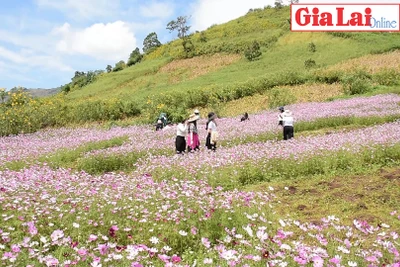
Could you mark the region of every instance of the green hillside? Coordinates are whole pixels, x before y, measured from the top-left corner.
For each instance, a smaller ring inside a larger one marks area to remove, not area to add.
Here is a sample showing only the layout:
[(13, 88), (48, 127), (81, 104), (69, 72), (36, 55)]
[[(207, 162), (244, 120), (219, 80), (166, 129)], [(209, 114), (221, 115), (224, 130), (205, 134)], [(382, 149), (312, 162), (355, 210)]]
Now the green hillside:
[[(97, 76), (94, 82), (82, 87), (74, 88), (67, 93), (32, 102), (16, 100), (16, 104), (2, 107), (8, 115), (0, 119), (0, 125), (3, 129), (2, 135), (21, 131), (30, 132), (48, 126), (60, 126), (97, 121), (119, 120), (129, 118), (138, 118), (137, 121), (152, 122), (159, 112), (167, 112), (171, 119), (177, 121), (188, 110), (194, 108), (217, 109), (221, 104), (256, 95), (269, 93), (272, 88), (305, 84), (320, 84), (322, 89), (326, 84), (338, 83), (351, 89), (348, 93), (360, 93), (385, 85), (396, 85), (398, 81), (398, 65), (391, 69), (383, 68), (374, 73), (368, 71), (360, 64), (350, 70), (330, 67), (336, 64), (343, 65), (348, 60), (372, 54), (381, 54), (399, 49), (400, 33), (298, 33), (290, 32), (289, 7), (284, 7), (280, 9), (270, 8), (251, 10), (244, 16), (221, 25), (215, 25), (204, 31), (193, 33), (189, 37), (193, 45), (190, 53), (183, 51), (182, 40), (178, 39), (163, 45), (144, 57), (141, 62), (117, 72), (103, 73)], [(258, 60), (250, 61), (243, 55), (255, 41), (259, 44), (262, 55)], [(274, 104), (287, 104), (286, 90), (274, 94)], [(25, 121), (31, 121), (30, 125), (26, 125)]]

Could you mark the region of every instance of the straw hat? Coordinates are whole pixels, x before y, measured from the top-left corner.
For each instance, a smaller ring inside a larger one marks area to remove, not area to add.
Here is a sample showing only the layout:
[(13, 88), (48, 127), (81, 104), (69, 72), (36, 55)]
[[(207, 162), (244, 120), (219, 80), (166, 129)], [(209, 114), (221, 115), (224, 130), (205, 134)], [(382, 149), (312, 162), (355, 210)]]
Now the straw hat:
[(188, 119), (188, 122), (193, 122), (199, 120), (199, 116), (195, 114), (191, 114)]

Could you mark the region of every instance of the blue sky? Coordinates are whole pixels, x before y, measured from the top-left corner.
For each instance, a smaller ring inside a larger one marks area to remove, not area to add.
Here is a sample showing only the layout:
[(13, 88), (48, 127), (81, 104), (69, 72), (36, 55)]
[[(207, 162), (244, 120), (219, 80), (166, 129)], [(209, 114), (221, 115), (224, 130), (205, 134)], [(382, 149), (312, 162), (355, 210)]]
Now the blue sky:
[(83, 71), (103, 69), (109, 64), (113, 66), (117, 61), (122, 60), (126, 61), (131, 51), (137, 47), (142, 48), (143, 41), (147, 34), (153, 31), (157, 33), (160, 41), (164, 43), (176, 38), (176, 34), (168, 32), (165, 28), (168, 22), (182, 15), (190, 16), (191, 31), (203, 30), (214, 24), (223, 23), (243, 15), (251, 8), (263, 7), (269, 4), (273, 6), (274, 0), (188, 0), (152, 0), (148, 1), (126, 0), (24, 0), (10, 1), (2, 0), (0, 7), (0, 86), (9, 89), (15, 86), (21, 86), (29, 88), (52, 88), (68, 83), (76, 70)]
[[(160, 41), (164, 43), (176, 38), (176, 33), (169, 33), (165, 28), (168, 22), (180, 16), (192, 16), (188, 24), (192, 26), (191, 31), (203, 30), (214, 24), (220, 24), (246, 14), (250, 8), (256, 8), (274, 4), (274, 0), (151, 0), (144, 1), (130, 0), (17, 0), (13, 1), (1, 0), (0, 11), (0, 87), (10, 89), (15, 86), (21, 86), (29, 88), (53, 88), (68, 83), (76, 70), (83, 71), (103, 69), (109, 64), (113, 66), (120, 60), (126, 60), (131, 52), (137, 47), (142, 48), (144, 38), (151, 32), (156, 32)], [(303, 0), (308, 3), (315, 2), (349, 2), (353, 3), (362, 2), (381, 2), (377, 0), (337, 0), (333, 1), (321, 0)], [(387, 0), (383, 2), (399, 2), (400, 0)]]

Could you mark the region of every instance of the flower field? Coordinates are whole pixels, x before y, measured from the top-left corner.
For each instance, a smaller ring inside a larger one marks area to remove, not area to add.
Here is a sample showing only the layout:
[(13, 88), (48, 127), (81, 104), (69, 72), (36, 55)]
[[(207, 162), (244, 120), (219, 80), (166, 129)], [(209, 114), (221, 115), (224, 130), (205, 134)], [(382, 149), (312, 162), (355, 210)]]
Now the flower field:
[[(347, 118), (396, 118), (400, 115), (400, 97), (396, 95), (380, 95), (372, 97), (362, 97), (323, 103), (306, 103), (287, 106), (295, 115), (296, 125), (321, 124), (315, 130), (330, 128), (323, 121), (335, 120), (337, 128), (328, 133), (303, 133), (288, 141), (280, 140), (280, 129), (277, 125), (277, 112), (273, 110), (251, 115), (249, 121), (240, 123), (238, 118), (217, 118), (221, 140), (216, 152), (202, 151), (185, 155), (174, 155), (175, 126), (163, 131), (155, 132), (152, 126), (115, 127), (108, 130), (96, 128), (52, 129), (30, 134), (0, 138), (0, 266), (133, 266), (314, 266), (340, 267), (345, 266), (400, 267), (400, 177), (394, 176), (382, 181), (379, 197), (374, 198), (375, 191), (367, 188), (367, 181), (352, 189), (359, 194), (369, 195), (368, 202), (358, 206), (357, 212), (352, 212), (344, 201), (340, 207), (333, 206), (334, 200), (326, 200), (329, 213), (319, 214), (312, 202), (308, 203), (320, 218), (311, 220), (290, 208), (297, 205), (287, 200), (294, 188), (279, 183), (284, 182), (323, 179), (331, 181), (336, 174), (344, 175), (344, 185), (347, 179), (362, 179), (353, 175), (387, 167), (398, 168), (400, 161), (400, 121), (388, 121), (350, 128), (343, 127)], [(132, 153), (142, 153), (136, 162), (132, 162), (130, 168), (95, 175), (74, 167), (54, 166), (51, 155), (60, 151), (72, 152), (86, 146), (115, 138), (125, 138), (109, 147), (82, 150), (81, 159), (99, 156), (119, 157)], [(205, 120), (201, 120), (199, 126), (201, 142), (205, 140)], [(12, 162), (25, 162), (22, 168), (11, 170), (6, 165)], [(269, 134), (278, 137), (262, 141), (250, 138)], [(359, 216), (360, 208), (365, 216)]]

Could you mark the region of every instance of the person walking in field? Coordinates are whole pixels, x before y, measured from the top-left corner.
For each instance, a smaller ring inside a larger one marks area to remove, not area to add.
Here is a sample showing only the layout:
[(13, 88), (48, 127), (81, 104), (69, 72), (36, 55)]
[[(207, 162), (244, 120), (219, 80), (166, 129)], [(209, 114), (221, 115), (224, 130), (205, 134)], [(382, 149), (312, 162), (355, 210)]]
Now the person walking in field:
[(216, 117), (216, 115), (214, 112), (210, 112), (208, 115), (208, 121), (206, 126), (207, 134), (206, 142), (206, 146), (209, 150), (216, 151), (216, 146), (218, 138), (217, 125), (215, 121)]
[(175, 143), (176, 149), (176, 153), (178, 154), (182, 154), (185, 152), (186, 148), (186, 140), (185, 138), (187, 134), (187, 125), (188, 123), (186, 119), (183, 119), (177, 126), (177, 134)]
[(283, 125), (283, 115), (284, 111), (285, 111), (283, 106), (282, 106), (280, 107), (279, 108), (280, 114), (278, 116), (278, 125), (284, 126)]
[(191, 114), (188, 120), (189, 125), (188, 126), (188, 134), (187, 143), (188, 147), (187, 148), (188, 152), (197, 151), (195, 150), (200, 150), (200, 144), (199, 137), (198, 133), (197, 122), (200, 118), (198, 115), (194, 114)]
[(294, 137), (294, 119), (291, 111), (289, 110), (284, 110), (284, 112), (280, 114), (282, 114), (282, 118), (283, 134), (283, 138), (284, 140), (288, 140)]

